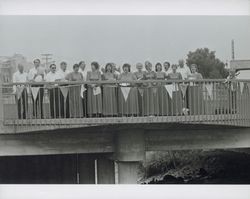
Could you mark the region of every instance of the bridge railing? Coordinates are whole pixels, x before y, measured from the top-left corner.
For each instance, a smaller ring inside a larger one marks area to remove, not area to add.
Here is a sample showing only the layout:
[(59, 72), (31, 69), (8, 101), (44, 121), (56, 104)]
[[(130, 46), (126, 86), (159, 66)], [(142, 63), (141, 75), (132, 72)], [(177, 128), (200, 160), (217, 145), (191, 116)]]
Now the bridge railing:
[(60, 125), (74, 123), (80, 124), (119, 123), (182, 122), (191, 123), (193, 122), (223, 124), (243, 126), (250, 126), (250, 81), (246, 80), (238, 80), (230, 81), (209, 79), (207, 80), (194, 80), (190, 81), (184, 80), (173, 81), (165, 80), (116, 81), (55, 82), (27, 83), (11, 83), (2, 85), (1, 93), (3, 112), (3, 121), (5, 125), (31, 125), (54, 124)]

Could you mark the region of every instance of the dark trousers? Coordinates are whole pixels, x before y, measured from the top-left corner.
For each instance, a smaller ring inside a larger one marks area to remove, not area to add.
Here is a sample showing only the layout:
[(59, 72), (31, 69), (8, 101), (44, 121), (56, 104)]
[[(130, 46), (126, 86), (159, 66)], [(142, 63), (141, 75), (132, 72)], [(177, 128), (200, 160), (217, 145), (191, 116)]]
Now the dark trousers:
[(18, 116), (19, 119), (26, 119), (27, 114), (28, 110), (28, 96), (26, 88), (23, 89), (25, 90), (23, 90), (21, 95), (19, 99), (16, 98), (17, 102)]
[(87, 90), (83, 92), (82, 104), (83, 110), (83, 117), (87, 117)]
[(43, 117), (43, 104), (44, 92), (44, 88), (42, 86), (38, 85), (37, 86), (35, 85), (31, 86), (34, 87), (40, 87), (39, 91), (38, 92), (37, 98), (35, 99), (34, 99), (32, 94), (33, 110), (33, 116), (36, 118), (38, 118), (39, 114), (39, 112), (42, 119)]
[(62, 118), (69, 118), (69, 97), (67, 94), (66, 100), (65, 100), (63, 95), (60, 89), (59, 93), (60, 109), (60, 114)]
[(61, 104), (63, 104), (63, 101), (61, 101), (60, 94), (61, 94), (59, 88), (52, 88), (50, 89), (49, 90), (50, 107), (50, 114), (52, 118), (58, 118), (62, 116), (61, 109)]

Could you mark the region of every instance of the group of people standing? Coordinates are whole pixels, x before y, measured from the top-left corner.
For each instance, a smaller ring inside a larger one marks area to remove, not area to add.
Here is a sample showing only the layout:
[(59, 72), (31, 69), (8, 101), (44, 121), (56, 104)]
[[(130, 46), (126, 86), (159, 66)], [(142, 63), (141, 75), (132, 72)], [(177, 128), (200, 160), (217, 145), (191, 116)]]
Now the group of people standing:
[[(198, 73), (196, 64), (192, 64), (190, 68), (184, 65), (184, 61), (180, 59), (178, 64), (173, 64), (171, 67), (169, 62), (160, 63), (156, 63), (154, 70), (151, 62), (146, 61), (144, 65), (141, 63), (136, 63), (136, 72), (131, 72), (131, 65), (126, 63), (122, 66), (122, 70), (116, 67), (115, 63), (107, 63), (102, 69), (97, 62), (91, 62), (91, 70), (86, 71), (86, 66), (84, 61), (73, 65), (73, 72), (67, 71), (67, 62), (61, 62), (58, 71), (56, 64), (51, 64), (49, 72), (45, 72), (44, 68), (40, 66), (40, 59), (34, 59), (34, 66), (28, 73), (24, 72), (24, 67), (19, 63), (18, 70), (13, 76), (13, 83), (21, 83), (30, 82), (29, 89), (25, 84), (14, 86), (17, 96), (18, 118), (27, 118), (28, 100), (28, 92), (32, 91), (33, 115), (37, 118), (39, 114), (42, 119), (44, 116), (44, 90), (48, 89), (49, 99), (50, 114), (52, 118), (68, 118), (114, 116), (138, 116), (171, 115), (177, 115), (182, 114), (182, 94), (179, 89), (173, 89), (172, 94), (168, 93), (165, 86), (169, 83), (163, 82), (155, 82), (152, 80), (189, 80), (202, 79), (202, 75)], [(153, 81), (136, 82), (139, 80), (151, 80)], [(42, 82), (48, 82), (46, 85)]]

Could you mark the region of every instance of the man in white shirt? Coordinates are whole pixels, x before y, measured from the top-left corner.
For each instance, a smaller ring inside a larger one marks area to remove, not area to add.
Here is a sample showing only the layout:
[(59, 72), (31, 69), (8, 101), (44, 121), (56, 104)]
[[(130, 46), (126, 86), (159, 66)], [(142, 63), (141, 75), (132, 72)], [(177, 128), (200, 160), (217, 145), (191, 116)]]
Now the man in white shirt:
[(63, 62), (60, 63), (60, 68), (57, 72), (59, 77), (60, 77), (60, 81), (66, 81), (65, 78), (68, 73), (70, 73), (69, 69), (68, 71), (67, 68), (67, 63), (63, 61)]
[[(65, 90), (64, 91), (67, 91), (68, 89), (68, 85), (66, 84), (60, 84), (60, 95), (59, 99), (60, 103), (60, 113), (61, 117), (65, 117), (68, 118), (69, 116), (69, 97), (67, 93), (67, 96), (63, 96), (66, 95), (65, 92), (63, 93), (61, 89), (61, 88)], [(64, 61), (60, 63), (60, 68), (57, 72), (57, 77), (59, 78), (59, 82), (60, 81), (66, 82), (67, 80), (65, 79), (66, 75), (70, 73), (69, 69), (68, 71), (67, 68), (67, 63)], [(64, 97), (66, 97), (66, 106), (65, 104)]]
[[(60, 106), (61, 108), (61, 103), (63, 103), (63, 101), (59, 101), (61, 92), (60, 89), (57, 84), (53, 84), (51, 85), (50, 85), (48, 90), (50, 103), (50, 109), (51, 117), (54, 118), (59, 118), (59, 116), (63, 116), (61, 114)], [(56, 70), (56, 66), (55, 64), (51, 64), (50, 67), (50, 71), (45, 77), (45, 81), (48, 82), (57, 82), (61, 80), (59, 75)]]
[(182, 59), (179, 60), (179, 65), (177, 69), (177, 72), (181, 73), (182, 78), (184, 79), (182, 80), (186, 80), (187, 78), (191, 73), (191, 72), (188, 66), (184, 65), (184, 60)]
[[(16, 95), (16, 99), (18, 110), (18, 118), (21, 119), (26, 119), (26, 117), (28, 106), (28, 97), (27, 90), (25, 86), (26, 85), (22, 85), (18, 84), (13, 86), (13, 91)], [(27, 82), (27, 75), (29, 75), (25, 72), (24, 71), (24, 67), (22, 64), (18, 64), (18, 71), (13, 74), (13, 83), (23, 83)]]
[(58, 72), (56, 70), (56, 66), (55, 64), (51, 64), (50, 67), (50, 71), (47, 75), (46, 73), (45, 80), (47, 82), (53, 82), (60, 81), (61, 79), (61, 77), (60, 77)]
[[(32, 96), (33, 106), (33, 116), (36, 118), (40, 117), (43, 118), (43, 106), (44, 90), (43, 85), (39, 84), (32, 84), (31, 87)], [(43, 82), (44, 80), (45, 74), (45, 70), (44, 68), (40, 66), (40, 61), (39, 59), (35, 59), (34, 62), (34, 67), (31, 69), (30, 70), (28, 74), (28, 81), (32, 82), (30, 83), (39, 82)], [(37, 91), (37, 87), (39, 87), (38, 93)]]

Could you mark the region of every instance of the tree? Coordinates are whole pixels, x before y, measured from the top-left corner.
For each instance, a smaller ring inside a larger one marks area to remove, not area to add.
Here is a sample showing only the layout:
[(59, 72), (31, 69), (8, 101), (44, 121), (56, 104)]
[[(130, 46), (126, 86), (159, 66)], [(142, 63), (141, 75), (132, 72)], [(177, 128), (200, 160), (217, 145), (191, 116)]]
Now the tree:
[(189, 67), (192, 64), (196, 64), (198, 68), (198, 71), (202, 74), (204, 78), (217, 79), (224, 78), (226, 77), (228, 73), (226, 69), (225, 68), (225, 63), (224, 63), (215, 56), (215, 51), (211, 51), (207, 48), (199, 48), (192, 52), (190, 51), (187, 56), (186, 63)]

